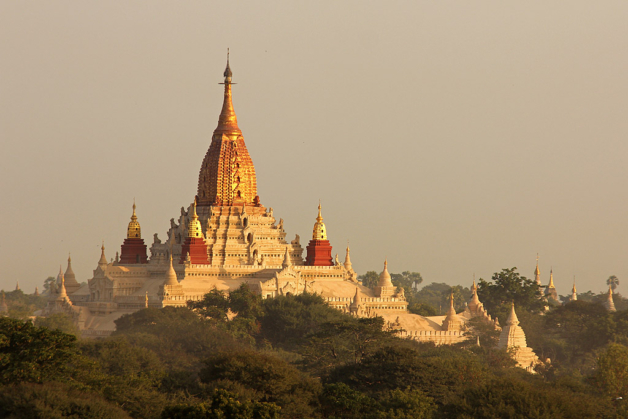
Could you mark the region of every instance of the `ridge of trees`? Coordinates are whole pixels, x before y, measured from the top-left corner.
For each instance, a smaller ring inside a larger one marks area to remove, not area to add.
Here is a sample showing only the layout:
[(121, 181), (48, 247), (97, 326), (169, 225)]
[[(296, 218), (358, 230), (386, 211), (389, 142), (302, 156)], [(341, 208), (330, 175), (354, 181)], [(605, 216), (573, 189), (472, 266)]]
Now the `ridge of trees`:
[[(70, 326), (62, 314), (32, 322), (6, 317), (0, 319), (0, 417), (167, 418), (488, 418), (500, 417), (553, 418), (584, 418), (627, 417), (628, 405), (628, 310), (609, 313), (598, 302), (581, 300), (554, 307), (542, 315), (538, 303), (538, 286), (512, 268), (496, 273), (490, 281), (478, 280), (479, 295), (488, 310), (499, 313), (514, 300), (528, 343), (542, 359), (552, 359), (533, 375), (515, 367), (506, 350), (495, 349), (497, 333), (477, 322), (468, 342), (444, 347), (399, 338), (385, 328), (382, 318), (356, 318), (329, 307), (321, 297), (309, 294), (264, 299), (252, 293), (246, 285), (228, 294), (215, 290), (185, 307), (149, 308), (118, 318), (116, 332), (105, 340), (83, 340), (60, 330)], [(437, 301), (451, 293), (453, 287), (430, 283), (422, 296)], [(461, 287), (452, 291), (466, 301), (468, 290)], [(420, 291), (410, 284), (411, 291), (419, 295)], [(476, 346), (476, 336), (480, 337), (481, 346)]]

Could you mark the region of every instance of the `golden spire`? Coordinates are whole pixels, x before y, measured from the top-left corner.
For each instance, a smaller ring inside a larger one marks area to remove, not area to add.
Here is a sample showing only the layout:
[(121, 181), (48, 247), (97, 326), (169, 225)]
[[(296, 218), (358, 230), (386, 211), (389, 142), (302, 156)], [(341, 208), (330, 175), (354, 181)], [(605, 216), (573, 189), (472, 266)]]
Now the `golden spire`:
[(551, 269), (550, 274), (550, 280), (548, 286), (548, 288), (555, 288), (553, 280), (553, 269)]
[(321, 215), (321, 204), (319, 200), (318, 215), (316, 219), (316, 222), (313, 229), (313, 235), (312, 240), (327, 240), (326, 227), (323, 222), (323, 218)]
[(141, 230), (139, 222), (137, 220), (135, 198), (134, 200), (133, 207), (133, 211), (129, 225), (128, 224), (127, 237), (128, 239), (137, 238), (141, 238)]
[(202, 231), (201, 224), (198, 218), (196, 210), (196, 200), (195, 198), (192, 208), (192, 217), (189, 222), (188, 229), (188, 237), (193, 238), (202, 238)]
[(65, 286), (65, 280), (62, 274), (61, 279), (61, 283), (59, 291), (59, 295), (58, 299), (65, 299), (67, 296), (67, 292)]
[(148, 291), (146, 291), (145, 298), (145, 308), (148, 308), (149, 306), (148, 301), (149, 303)]
[(227, 64), (223, 75), (225, 76), (224, 83), (224, 97), (223, 104), (216, 131), (225, 131), (241, 133), (237, 123), (237, 118), (233, 107), (232, 100), (231, 86), (232, 84), (232, 72), (229, 63), (229, 51), (228, 49)]
[(534, 272), (535, 276), (536, 276), (540, 275), (539, 264), (538, 265), (539, 257), (537, 252), (536, 263), (536, 267)]

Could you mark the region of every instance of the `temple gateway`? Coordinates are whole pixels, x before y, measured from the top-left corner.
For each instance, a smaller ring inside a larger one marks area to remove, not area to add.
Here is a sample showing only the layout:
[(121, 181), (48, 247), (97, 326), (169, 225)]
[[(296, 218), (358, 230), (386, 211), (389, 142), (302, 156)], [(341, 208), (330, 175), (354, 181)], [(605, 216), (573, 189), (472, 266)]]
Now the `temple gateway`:
[(377, 286), (372, 289), (361, 285), (352, 266), (347, 246), (343, 263), (333, 254), (320, 204), (310, 240), (304, 248), (298, 233), (292, 240), (286, 239), (283, 219), (277, 219), (272, 208), (264, 206), (258, 194), (255, 168), (238, 125), (232, 102), (232, 73), (228, 60), (224, 76), (224, 96), (222, 109), (208, 150), (201, 164), (197, 193), (170, 222), (163, 242), (155, 233), (149, 249), (143, 238), (134, 203), (126, 238), (112, 263), (107, 261), (103, 244), (100, 258), (87, 285), (80, 286), (72, 270), (70, 258), (65, 273), (60, 270), (55, 286), (51, 290), (47, 306), (41, 315), (62, 311), (70, 314), (84, 335), (93, 337), (106, 336), (115, 330), (115, 320), (121, 316), (148, 307), (185, 306), (188, 301), (199, 300), (213, 289), (232, 291), (244, 283), (264, 298), (307, 292), (319, 294), (333, 307), (359, 317), (382, 316), (390, 328), (399, 329), (399, 334), (415, 340), (449, 344), (464, 341), (467, 321), (477, 316), (499, 329), (497, 322), (485, 310), (477, 295), (477, 289), (474, 281), (471, 298), (463, 312), (456, 313), (452, 300), (446, 316), (425, 317), (409, 313), (403, 290), (393, 286), (385, 261)]

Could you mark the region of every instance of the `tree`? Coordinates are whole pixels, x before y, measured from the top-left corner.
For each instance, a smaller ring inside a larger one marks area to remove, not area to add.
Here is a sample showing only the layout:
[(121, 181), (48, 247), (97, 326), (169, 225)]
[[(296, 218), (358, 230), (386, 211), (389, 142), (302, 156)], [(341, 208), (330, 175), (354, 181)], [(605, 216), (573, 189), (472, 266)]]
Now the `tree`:
[(202, 317), (213, 322), (231, 333), (234, 337), (241, 338), (251, 338), (252, 335), (258, 332), (258, 318), (262, 316), (263, 312), (261, 302), (261, 296), (254, 294), (246, 283), (242, 283), (239, 288), (228, 293), (214, 288), (211, 292), (206, 294), (202, 300), (198, 301), (188, 301), (188, 307)]
[(406, 390), (396, 389), (384, 394), (379, 401), (381, 405), (379, 412), (369, 417), (381, 419), (428, 419), (432, 417), (432, 414), (436, 409), (432, 398), (428, 397), (420, 390), (407, 388)]
[(14, 290), (5, 294), (10, 316), (16, 318), (24, 319), (25, 320), (32, 315), (37, 310), (44, 308), (46, 304), (46, 299), (38, 296), (26, 294), (21, 290)]
[(222, 352), (211, 356), (205, 361), (205, 366), (199, 373), (200, 381), (207, 384), (213, 384), (220, 387), (232, 383), (254, 391), (260, 396), (259, 401), (271, 403), (280, 406), (285, 417), (312, 417), (320, 389), (320, 383), (308, 377), (287, 362), (272, 356), (249, 350), (241, 351)]
[(44, 284), (43, 285), (44, 291), (46, 291), (50, 292), (52, 288), (53, 292), (56, 288), (56, 278), (52, 276), (49, 276), (44, 280)]
[(539, 313), (543, 312), (546, 304), (545, 300), (541, 298), (540, 288), (536, 282), (520, 275), (513, 267), (494, 274), (490, 283), (480, 278), (478, 285), (478, 296), (480, 300), (489, 313), (494, 317), (498, 317), (501, 324), (505, 324), (506, 319), (513, 301), (518, 312), (524, 310), (533, 313)]
[(69, 316), (64, 312), (58, 312), (60, 313), (55, 313), (46, 317), (37, 317), (35, 320), (35, 326), (47, 328), (51, 330), (57, 330), (61, 331), (65, 333), (72, 334), (78, 336), (80, 333), (78, 328), (70, 316)]
[(122, 419), (131, 418), (123, 410), (113, 404), (108, 402), (100, 395), (96, 393), (78, 390), (65, 383), (53, 382), (38, 384), (22, 382), (14, 385), (7, 385), (0, 387), (0, 417), (11, 418), (66, 418), (64, 417), (91, 419)]
[(411, 388), (420, 390), (424, 394), (434, 399), (438, 403), (442, 403), (451, 393), (456, 393), (468, 385), (476, 385), (485, 380), (487, 372), (475, 355), (450, 348), (434, 348), (433, 352), (423, 353), (411, 348), (386, 346), (366, 357), (358, 364), (348, 364), (334, 369), (329, 376), (328, 381), (345, 383), (356, 390), (364, 392), (368, 395), (375, 396), (399, 389)]
[(67, 365), (70, 360), (77, 355), (76, 337), (57, 330), (51, 330), (47, 328), (34, 326), (30, 321), (25, 321), (9, 318), (0, 318), (0, 383), (33, 382), (40, 383), (47, 380), (63, 380), (67, 375)]
[(610, 398), (613, 400), (628, 398), (628, 347), (620, 344), (611, 343), (606, 350), (597, 358), (598, 370), (596, 376), (596, 381)]
[(366, 356), (370, 355), (383, 345), (395, 340), (393, 331), (384, 330), (384, 321), (381, 317), (357, 319), (347, 316), (339, 320), (322, 324), (318, 329), (304, 338), (307, 344), (303, 345), (300, 352), (304, 357), (304, 364), (319, 375), (326, 373), (332, 368), (347, 364), (358, 364)]
[(165, 419), (279, 419), (280, 408), (274, 404), (247, 400), (243, 401), (238, 400), (237, 395), (222, 389), (216, 389), (212, 395), (210, 403), (201, 403), (196, 405), (182, 404), (170, 406), (163, 410), (161, 418)]
[(391, 274), (391, 280), (394, 285), (399, 288), (403, 288), (406, 298), (411, 297), (417, 293), (418, 286), (422, 283), (423, 279), (420, 273), (416, 272), (405, 271), (400, 274)]
[(452, 289), (450, 285), (443, 283), (436, 283), (434, 282), (423, 287), (423, 288), (412, 295), (411, 301), (409, 301), (410, 305), (417, 303), (421, 303), (432, 307), (437, 314), (439, 314), (447, 311), (449, 307), (449, 299)]
[(571, 391), (558, 387), (554, 384), (545, 384), (539, 380), (524, 381), (517, 375), (495, 378), (486, 383), (467, 388), (461, 396), (449, 398), (442, 410), (444, 417), (453, 418), (476, 418), (481, 419), (504, 418), (533, 418), (537, 419), (550, 418), (591, 418), (614, 417), (613, 408), (608, 402), (590, 394)]
[(362, 282), (362, 285), (367, 287), (370, 288), (374, 288), (378, 283), (379, 279), (379, 275), (377, 272), (373, 271), (367, 271), (366, 274), (365, 274), (358, 276), (358, 280)]
[(318, 295), (305, 293), (294, 296), (280, 296), (275, 298), (262, 300), (264, 314), (261, 319), (260, 338), (268, 341), (274, 345), (286, 350), (295, 350), (304, 343), (304, 336), (316, 332), (322, 324), (340, 320), (349, 316), (330, 306)]
[(611, 287), (614, 292), (616, 288), (617, 288), (619, 284), (619, 280), (615, 275), (611, 275), (606, 281), (607, 285)]

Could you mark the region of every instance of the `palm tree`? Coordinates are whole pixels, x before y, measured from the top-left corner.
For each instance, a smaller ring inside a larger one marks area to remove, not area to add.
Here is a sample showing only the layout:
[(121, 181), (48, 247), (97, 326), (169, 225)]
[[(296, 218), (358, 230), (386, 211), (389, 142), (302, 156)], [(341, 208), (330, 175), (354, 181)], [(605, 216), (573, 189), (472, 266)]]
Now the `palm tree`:
[(619, 284), (619, 280), (618, 279), (615, 275), (611, 275), (606, 281), (607, 285), (611, 287), (613, 291), (614, 291)]

